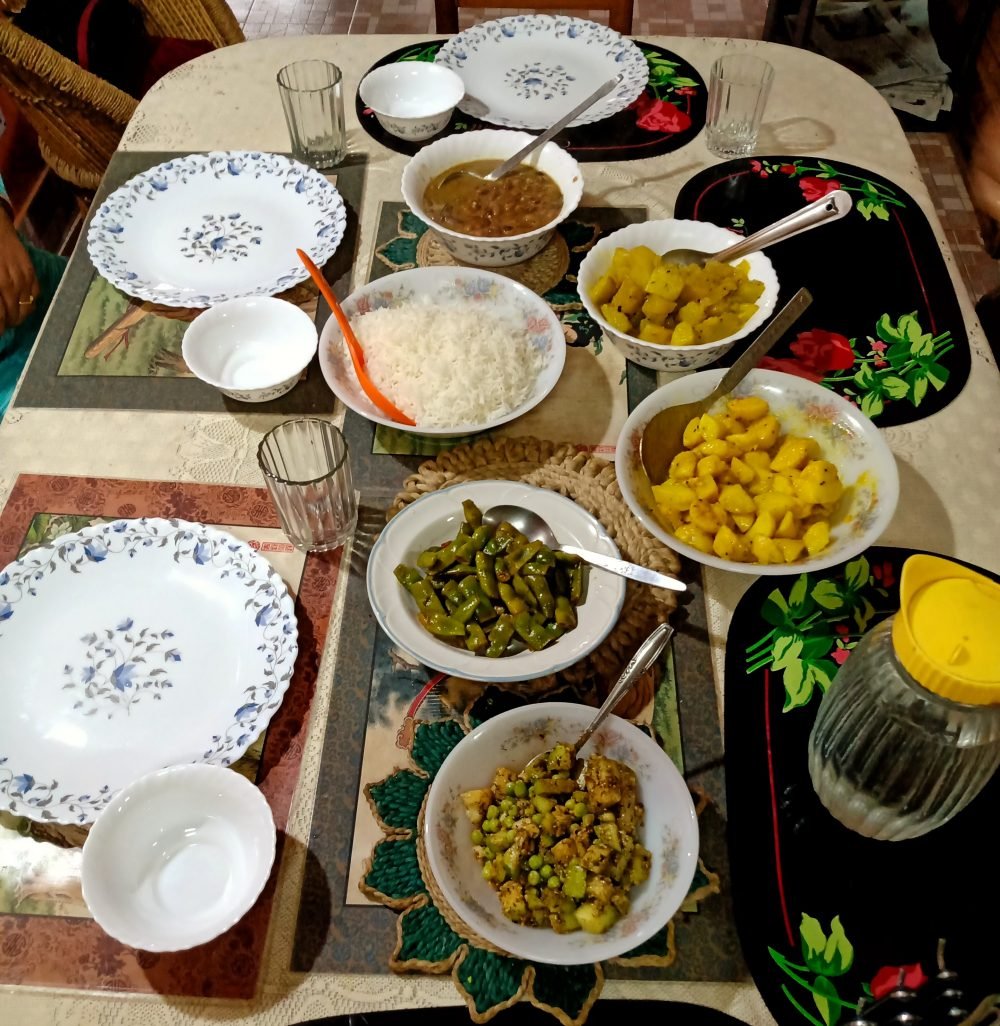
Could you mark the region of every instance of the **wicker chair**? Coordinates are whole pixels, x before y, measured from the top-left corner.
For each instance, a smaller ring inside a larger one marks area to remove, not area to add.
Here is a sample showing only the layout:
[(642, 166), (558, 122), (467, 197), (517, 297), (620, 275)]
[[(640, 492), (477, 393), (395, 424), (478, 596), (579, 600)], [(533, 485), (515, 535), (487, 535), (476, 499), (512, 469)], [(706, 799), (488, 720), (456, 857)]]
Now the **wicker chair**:
[(443, 34), (453, 34), (459, 32), (459, 7), (520, 10), (526, 7), (539, 11), (546, 10), (584, 12), (594, 10), (607, 10), (609, 27), (622, 34), (630, 35), (632, 31), (633, 15), (633, 0), (535, 0), (527, 5), (521, 0), (445, 0), (435, 0), (436, 32)]
[[(0, 16), (0, 84), (14, 97), (38, 135), (40, 150), (47, 164), (61, 177), (79, 188), (95, 191), (138, 101), (105, 80), (85, 70)], [(132, 0), (142, 12), (148, 31), (157, 36), (207, 40), (219, 47), (242, 41), (245, 37), (225, 0)]]

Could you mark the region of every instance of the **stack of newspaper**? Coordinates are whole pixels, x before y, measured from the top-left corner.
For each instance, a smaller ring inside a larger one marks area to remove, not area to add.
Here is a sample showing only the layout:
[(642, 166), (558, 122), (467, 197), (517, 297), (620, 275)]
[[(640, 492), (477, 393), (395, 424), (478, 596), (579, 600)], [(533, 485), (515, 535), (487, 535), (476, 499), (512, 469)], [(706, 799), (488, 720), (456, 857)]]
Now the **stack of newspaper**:
[(948, 83), (949, 67), (941, 60), (928, 23), (927, 0), (819, 0), (812, 29), (812, 43), (824, 55), (852, 69), (872, 84), (893, 107), (930, 121), (936, 120), (939, 112), (951, 110), (953, 95)]

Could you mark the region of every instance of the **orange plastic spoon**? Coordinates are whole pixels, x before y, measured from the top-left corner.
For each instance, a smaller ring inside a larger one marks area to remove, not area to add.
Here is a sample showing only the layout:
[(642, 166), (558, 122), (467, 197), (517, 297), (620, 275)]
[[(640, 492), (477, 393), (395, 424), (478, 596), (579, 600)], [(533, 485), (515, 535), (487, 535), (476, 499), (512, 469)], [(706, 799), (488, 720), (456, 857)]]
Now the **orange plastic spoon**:
[(344, 312), (329, 285), (312, 259), (302, 249), (297, 249), (296, 253), (318, 287), (323, 297), (327, 302), (336, 318), (348, 347), (356, 375), (363, 390), (370, 400), (388, 417), (398, 423), (414, 427), (416, 422), (409, 418), (381, 393), (368, 376), (364, 368), (364, 352)]

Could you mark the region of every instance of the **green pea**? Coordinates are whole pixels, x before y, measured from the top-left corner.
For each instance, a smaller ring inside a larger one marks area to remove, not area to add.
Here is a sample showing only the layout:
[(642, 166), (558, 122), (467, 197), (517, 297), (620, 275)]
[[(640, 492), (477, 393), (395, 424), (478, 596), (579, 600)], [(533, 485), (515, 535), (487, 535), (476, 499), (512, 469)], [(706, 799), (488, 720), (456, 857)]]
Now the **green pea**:
[(531, 820), (534, 824), (539, 825), (542, 823), (543, 817), (542, 813), (536, 813), (531, 816)]
[(499, 810), (497, 806), (491, 804), (488, 808), (486, 814), (486, 819), (496, 819), (499, 815)]
[(546, 879), (547, 880), (551, 878), (553, 874), (553, 870), (551, 866), (547, 864), (543, 864), (539, 872), (542, 879)]
[(519, 798), (525, 798), (528, 792), (528, 786), (523, 780), (519, 780), (514, 783), (514, 794)]
[(543, 862), (542, 856), (535, 854), (529, 857), (528, 864), (530, 869), (536, 870), (541, 869)]
[(540, 881), (540, 874), (533, 870), (528, 873), (527, 879), (530, 886), (537, 886)]
[(583, 816), (581, 821), (583, 826), (588, 827), (592, 826), (595, 820), (593, 813), (588, 813)]
[(512, 828), (514, 821), (511, 815), (506, 813), (500, 816), (500, 822), (502, 826), (508, 829)]
[(500, 808), (503, 811), (509, 811), (515, 809), (515, 801), (511, 798), (506, 798), (501, 801)]
[(484, 879), (488, 881), (492, 880), (494, 875), (493, 867), (492, 863), (487, 863), (483, 865), (481, 874)]
[(498, 828), (498, 824), (496, 819), (486, 819), (482, 825), (482, 832), (486, 834), (491, 834), (496, 832)]
[(515, 784), (512, 782), (507, 784), (506, 789), (506, 794), (510, 796), (515, 794)]
[(577, 802), (573, 808), (573, 813), (576, 818), (580, 819), (588, 813), (588, 807), (582, 802)]
[(587, 797), (586, 792), (578, 790), (573, 792), (572, 797), (575, 802), (584, 802)]
[(547, 881), (547, 887), (553, 890), (561, 888), (561, 882), (557, 876), (550, 876)]
[(472, 843), (475, 845), (481, 845), (484, 840), (484, 836), (481, 830), (476, 829), (472, 831), (471, 836)]

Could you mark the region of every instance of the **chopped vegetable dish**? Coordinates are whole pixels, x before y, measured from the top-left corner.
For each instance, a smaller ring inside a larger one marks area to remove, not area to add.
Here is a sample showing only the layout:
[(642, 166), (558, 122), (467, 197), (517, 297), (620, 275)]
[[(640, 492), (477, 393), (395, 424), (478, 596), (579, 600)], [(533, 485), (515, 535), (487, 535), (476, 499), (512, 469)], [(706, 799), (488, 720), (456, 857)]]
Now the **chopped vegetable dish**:
[(645, 809), (638, 800), (636, 775), (626, 764), (598, 755), (588, 758), (578, 779), (572, 777), (574, 758), (570, 745), (557, 744), (554, 749), (519, 772), (500, 766), (490, 787), (466, 791), (461, 797), (472, 825), (471, 840), (484, 877), (498, 892), (504, 916), (517, 923), (567, 933), (580, 929), (595, 934), (604, 933), (630, 910), (630, 890), (650, 877), (651, 853), (637, 840)]

